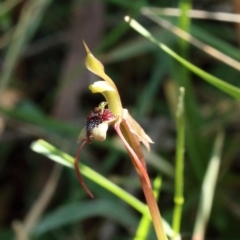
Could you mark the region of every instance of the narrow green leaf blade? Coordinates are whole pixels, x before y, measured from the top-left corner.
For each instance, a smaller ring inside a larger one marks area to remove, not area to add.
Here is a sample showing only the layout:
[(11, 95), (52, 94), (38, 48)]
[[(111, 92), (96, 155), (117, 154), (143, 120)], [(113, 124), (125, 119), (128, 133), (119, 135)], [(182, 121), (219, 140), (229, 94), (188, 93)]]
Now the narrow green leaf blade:
[(206, 72), (194, 65), (189, 62), (177, 54), (164, 44), (163, 44), (153, 37), (151, 33), (136, 21), (135, 20), (128, 17), (125, 17), (125, 19), (129, 24), (132, 28), (142, 35), (147, 38), (151, 41), (156, 44), (164, 51), (175, 59), (197, 75), (201, 77), (201, 78), (227, 94), (237, 99), (240, 99), (240, 88), (234, 86), (210, 74)]

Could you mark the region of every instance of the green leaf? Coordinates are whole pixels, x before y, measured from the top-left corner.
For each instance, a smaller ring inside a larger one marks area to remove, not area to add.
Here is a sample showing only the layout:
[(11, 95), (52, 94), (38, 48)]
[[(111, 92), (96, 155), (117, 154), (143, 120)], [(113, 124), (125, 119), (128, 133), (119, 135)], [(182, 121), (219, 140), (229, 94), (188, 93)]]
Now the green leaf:
[(135, 228), (137, 224), (137, 218), (124, 206), (118, 203), (113, 203), (112, 201), (104, 200), (96, 200), (92, 201), (83, 201), (66, 205), (59, 208), (50, 213), (41, 220), (33, 230), (32, 233), (35, 235), (39, 235), (47, 232), (54, 229), (62, 227), (66, 225), (73, 224), (74, 222), (83, 220), (92, 217), (100, 216), (109, 218), (117, 222), (123, 226), (128, 229), (130, 227)]

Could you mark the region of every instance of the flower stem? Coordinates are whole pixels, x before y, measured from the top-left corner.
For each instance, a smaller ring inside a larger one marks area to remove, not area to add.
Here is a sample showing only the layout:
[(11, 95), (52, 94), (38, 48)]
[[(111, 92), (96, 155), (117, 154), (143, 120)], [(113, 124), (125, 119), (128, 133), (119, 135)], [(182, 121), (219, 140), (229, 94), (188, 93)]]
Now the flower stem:
[(174, 199), (175, 205), (173, 215), (173, 221), (172, 226), (175, 233), (175, 236), (179, 234), (180, 230), (181, 223), (182, 207), (184, 201), (183, 190), (183, 181), (184, 159), (184, 142), (185, 134), (184, 113), (184, 89), (182, 86), (180, 89), (180, 93), (177, 112), (176, 114), (177, 130), (177, 138), (176, 157), (176, 161), (175, 182), (175, 194)]
[[(136, 234), (134, 238), (134, 240), (138, 240), (147, 239), (147, 238), (151, 224), (151, 222), (149, 218), (145, 215), (143, 215), (139, 224)], [(156, 177), (153, 184), (154, 188), (154, 194), (156, 199), (158, 199), (161, 186), (161, 179), (160, 177)]]
[(167, 240), (167, 238), (165, 234), (161, 218), (160, 210), (159, 209), (155, 198), (152, 190), (148, 185), (143, 177), (139, 174), (139, 176), (144, 194), (146, 199), (147, 205), (148, 205), (155, 231), (158, 240)]
[(151, 187), (151, 183), (147, 174), (147, 170), (146, 168), (144, 156), (142, 150), (141, 145), (138, 138), (134, 133), (133, 135), (127, 123), (123, 121), (121, 124), (121, 131), (118, 124), (115, 124), (115, 129), (123, 142), (128, 152), (134, 166), (138, 174), (142, 187), (148, 207), (150, 212), (157, 237), (158, 240), (167, 240), (167, 238), (165, 234), (162, 222), (160, 211), (157, 204), (153, 191)]

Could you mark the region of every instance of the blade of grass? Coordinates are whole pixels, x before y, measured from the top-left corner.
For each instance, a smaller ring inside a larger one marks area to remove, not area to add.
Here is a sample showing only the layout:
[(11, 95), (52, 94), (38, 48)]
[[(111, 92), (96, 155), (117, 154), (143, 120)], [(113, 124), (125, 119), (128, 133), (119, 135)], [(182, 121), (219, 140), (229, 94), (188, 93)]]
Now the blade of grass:
[(238, 61), (240, 61), (240, 52), (239, 48), (232, 46), (222, 39), (213, 35), (211, 32), (207, 31), (204, 27), (198, 26), (195, 24), (193, 24), (191, 30), (191, 32), (194, 36), (217, 49), (222, 52), (233, 58)]
[[(179, 86), (184, 87), (185, 91), (184, 97), (185, 99), (185, 106), (184, 113), (188, 122), (186, 125), (187, 149), (189, 153), (191, 161), (195, 170), (195, 172), (200, 180), (203, 173), (203, 168), (198, 166), (203, 166), (201, 163), (205, 156), (205, 148), (203, 144), (204, 143), (203, 139), (201, 135), (201, 124), (202, 126), (201, 116), (198, 110), (199, 108), (196, 101), (195, 96), (192, 85), (190, 71), (188, 69), (181, 65), (179, 71), (174, 72), (175, 79), (179, 79)], [(178, 20), (179, 30), (184, 32), (188, 34), (190, 32), (191, 24), (191, 19), (189, 18), (187, 13), (191, 10), (192, 7), (191, 0), (180, 0), (179, 4), (179, 8), (181, 13)], [(179, 40), (180, 56), (186, 60), (189, 60), (189, 49), (190, 45), (188, 41), (180, 37)]]
[(220, 166), (222, 147), (223, 148), (224, 137), (224, 133), (223, 132), (219, 132), (216, 138), (213, 149), (212, 156), (210, 159), (208, 167), (203, 181), (201, 195), (200, 202), (195, 223), (193, 235), (193, 240), (201, 240), (205, 239), (204, 235), (205, 235), (206, 228), (209, 218), (212, 206), (213, 199), (216, 186), (217, 179)]
[(153, 21), (166, 29), (170, 30), (172, 33), (178, 36), (187, 41), (196, 47), (207, 53), (209, 55), (213, 57), (238, 70), (240, 70), (240, 63), (228, 55), (227, 55), (211, 46), (204, 43), (198, 39), (194, 37), (184, 30), (181, 29), (175, 26), (170, 22), (157, 15), (152, 12), (147, 8), (142, 8), (142, 13), (147, 17)]
[[(192, 18), (208, 19), (212, 19), (218, 21), (237, 22), (235, 23), (240, 22), (240, 18), (239, 14), (230, 13), (222, 12), (211, 12), (209, 11), (197, 10), (192, 9), (188, 11), (188, 16)], [(156, 13), (162, 15), (173, 16), (177, 17), (181, 15), (181, 9), (175, 8), (165, 8), (151, 7), (147, 7)]]
[[(202, 26), (197, 26), (195, 23), (191, 24), (191, 31), (192, 35), (196, 37), (200, 40), (210, 45), (234, 59), (240, 61), (240, 52), (238, 48), (231, 45), (226, 42), (220, 38), (213, 35), (211, 31), (206, 27), (210, 26), (208, 24), (203, 22)], [(225, 20), (232, 21), (236, 20), (236, 22), (240, 22), (240, 16), (237, 14), (219, 13), (194, 10), (189, 9), (188, 12), (188, 16), (195, 17), (196, 17), (199, 12), (199, 17), (201, 13), (202, 14), (202, 18), (205, 19), (209, 16), (216, 14), (222, 14), (226, 16)], [(147, 7), (148, 10), (157, 15), (181, 16), (181, 14), (182, 10), (176, 9), (167, 9), (152, 7)], [(172, 18), (167, 18), (172, 24), (173, 22)], [(175, 13), (173, 12), (177, 13), (176, 15), (172, 15), (171, 13)], [(184, 30), (188, 33), (189, 31)], [(189, 13), (191, 13), (192, 12), (191, 16)]]
[(153, 37), (151, 33), (137, 22), (129, 17), (125, 17), (125, 20), (130, 23), (129, 24), (132, 28), (142, 35), (147, 38), (151, 41), (156, 44), (165, 52), (171, 56), (179, 62), (201, 78), (227, 94), (237, 99), (240, 99), (240, 89), (216, 77), (206, 72), (187, 61), (181, 57), (164, 44), (163, 44)]
[[(144, 215), (151, 219), (151, 217), (147, 206), (133, 196), (128, 193), (113, 183), (96, 172), (85, 165), (80, 163), (81, 174), (106, 189), (110, 192), (114, 194), (127, 203), (139, 212)], [(31, 149), (36, 152), (45, 156), (52, 160), (61, 164), (68, 167), (73, 168), (74, 164), (74, 158), (65, 153), (43, 140), (37, 140), (31, 144)], [(168, 223), (164, 219), (163, 221), (164, 229), (169, 236), (172, 236), (172, 230)]]
[[(201, 160), (206, 159), (206, 147), (201, 133), (202, 119), (200, 114), (198, 110), (199, 108), (196, 101), (195, 96), (192, 85), (191, 79), (191, 75), (189, 69), (180, 64), (180, 65), (177, 69), (179, 68), (179, 71), (173, 71), (176, 80), (178, 78), (178, 86), (184, 87), (185, 91), (184, 97), (185, 101), (185, 114), (187, 121), (186, 128), (187, 150), (190, 156), (190, 160), (192, 164), (195, 171), (195, 175), (197, 176), (198, 180), (201, 180), (204, 173), (204, 162)], [(181, 10), (181, 14), (179, 17), (179, 28), (175, 28), (184, 33), (189, 34), (191, 25), (191, 20), (187, 14), (192, 7), (191, 0), (181, 0), (179, 3), (179, 7)], [(180, 37), (178, 40), (179, 44), (180, 51), (180, 55), (184, 60), (189, 60), (189, 49), (190, 43), (185, 39)], [(176, 63), (172, 66), (176, 68), (176, 66)], [(168, 30), (172, 31), (170, 27)]]
[[(193, 167), (192, 176), (191, 176), (193, 181), (200, 185), (202, 181), (202, 177), (204, 173), (204, 163), (203, 159), (208, 159), (205, 157), (208, 153), (206, 150), (205, 139), (202, 137), (200, 129), (201, 129), (202, 121), (197, 121), (195, 116), (191, 115), (193, 112), (190, 106), (192, 107), (195, 105), (187, 102), (186, 95), (187, 95), (185, 90), (185, 98), (184, 108), (186, 135), (186, 150), (188, 153)], [(169, 80), (164, 82), (164, 91), (172, 116), (176, 120), (176, 114), (178, 102), (178, 87), (175, 81)], [(186, 108), (189, 107), (189, 109)]]
[[(189, 33), (190, 30), (191, 20), (188, 16), (187, 13), (191, 8), (191, 0), (180, 0), (179, 5), (180, 10), (181, 8), (181, 14), (179, 18), (179, 29), (187, 33)], [(186, 92), (189, 96), (191, 99), (188, 100), (195, 100), (192, 93), (193, 92), (192, 90), (190, 73), (188, 69), (182, 66), (181, 67), (181, 73), (180, 86), (182, 83), (184, 88), (185, 87)], [(189, 42), (184, 39), (180, 37), (178, 40), (179, 45), (180, 49), (180, 53), (181, 57), (187, 60), (189, 59)], [(145, 9), (141, 10), (144, 12), (144, 10), (149, 10), (145, 8)]]
[(13, 70), (21, 53), (29, 40), (35, 32), (41, 20), (46, 9), (52, 0), (31, 0), (26, 2), (22, 9), (19, 21), (14, 31), (12, 41), (7, 52), (6, 57), (4, 61), (3, 66), (1, 77), (0, 88), (0, 95), (7, 85), (10, 80), (13, 73)]
[(177, 135), (176, 154), (176, 158), (175, 179), (175, 188), (174, 203), (175, 203), (173, 215), (173, 220), (172, 227), (175, 233), (175, 238), (180, 232), (181, 222), (182, 212), (182, 208), (184, 201), (183, 191), (184, 163), (184, 155), (185, 149), (184, 151), (185, 137), (185, 131), (184, 110), (184, 97), (185, 89), (181, 87), (180, 92), (178, 104), (178, 108), (176, 114)]
[[(107, 189), (120, 197), (125, 199), (126, 200), (131, 204), (129, 205), (133, 205), (133, 201), (136, 210), (141, 212), (146, 215), (147, 209), (144, 204), (137, 200), (129, 194), (96, 172), (85, 165), (84, 164), (80, 164), (81, 172), (83, 175), (91, 180), (96, 183)], [(65, 153), (43, 140), (39, 140), (34, 142), (31, 144), (31, 149), (36, 152), (41, 154), (56, 162), (57, 162), (67, 167), (73, 168), (74, 160), (71, 156)]]
[[(179, 5), (180, 10), (181, 8), (181, 14), (179, 17), (179, 28), (186, 32), (190, 32), (191, 19), (189, 18), (187, 13), (191, 8), (191, 0), (180, 0)], [(184, 39), (180, 38), (179, 41), (179, 43), (181, 55), (183, 58), (188, 59), (189, 51), (189, 43)], [(188, 80), (189, 80), (189, 76), (188, 76)], [(188, 75), (189, 75), (189, 73), (187, 73)]]

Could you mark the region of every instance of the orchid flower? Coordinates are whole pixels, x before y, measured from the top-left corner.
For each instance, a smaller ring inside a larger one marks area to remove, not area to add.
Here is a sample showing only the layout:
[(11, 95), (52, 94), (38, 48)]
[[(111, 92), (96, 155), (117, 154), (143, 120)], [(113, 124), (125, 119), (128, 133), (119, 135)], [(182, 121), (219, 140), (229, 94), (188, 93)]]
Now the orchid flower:
[(94, 93), (100, 93), (105, 97), (106, 101), (99, 104), (88, 116), (86, 125), (80, 133), (78, 140), (81, 144), (76, 154), (74, 164), (76, 173), (81, 184), (86, 192), (93, 198), (93, 195), (85, 184), (79, 170), (78, 161), (79, 155), (83, 147), (87, 143), (91, 143), (92, 138), (99, 141), (105, 140), (109, 124), (112, 125), (126, 148), (140, 179), (142, 186), (149, 208), (158, 238), (159, 239), (166, 239), (163, 229), (159, 210), (151, 188), (151, 183), (147, 172), (145, 159), (142, 150), (141, 141), (150, 152), (150, 143), (154, 143), (151, 139), (136, 121), (132, 118), (127, 109), (123, 108), (118, 90), (113, 81), (104, 71), (104, 67), (100, 61), (95, 58), (88, 48), (84, 41), (83, 43), (87, 53), (87, 55), (85, 62), (87, 68), (103, 80), (95, 82), (88, 88)]

